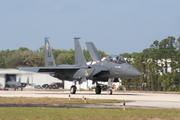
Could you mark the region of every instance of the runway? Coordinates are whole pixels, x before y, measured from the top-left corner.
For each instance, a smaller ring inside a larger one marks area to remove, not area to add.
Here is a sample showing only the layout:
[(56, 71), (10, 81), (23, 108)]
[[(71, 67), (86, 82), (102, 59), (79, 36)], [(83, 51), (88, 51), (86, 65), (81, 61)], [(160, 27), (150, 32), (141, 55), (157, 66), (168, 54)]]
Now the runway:
[[(129, 92), (115, 92), (111, 95), (108, 95), (107, 92), (102, 92), (102, 93), (98, 95), (96, 94), (92, 91), (77, 91), (76, 94), (71, 94), (71, 98), (82, 98), (82, 96), (86, 97), (88, 101), (88, 99), (109, 99), (126, 100), (130, 100), (135, 102), (126, 103), (127, 108), (149, 108), (168, 109), (180, 109), (180, 94), (174, 94), (154, 93), (149, 93)], [(0, 96), (3, 97), (49, 97), (64, 98), (68, 98), (70, 94), (69, 91), (0, 91)], [(100, 104), (96, 105), (90, 104), (81, 105), (81, 107), (104, 108), (118, 108), (123, 106), (119, 103), (114, 103), (112, 104)], [(67, 106), (61, 105), (47, 105), (47, 107), (65, 107)], [(77, 107), (80, 105), (72, 105), (72, 107)], [(1, 104), (1, 106), (6, 106), (2, 104)]]

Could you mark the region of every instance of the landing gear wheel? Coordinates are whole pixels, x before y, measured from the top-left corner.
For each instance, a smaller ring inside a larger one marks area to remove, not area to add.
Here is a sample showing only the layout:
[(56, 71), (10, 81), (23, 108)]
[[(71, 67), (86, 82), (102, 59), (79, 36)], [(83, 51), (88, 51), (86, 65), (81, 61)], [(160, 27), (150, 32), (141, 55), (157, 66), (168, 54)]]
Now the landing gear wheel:
[(15, 92), (17, 88), (15, 87), (13, 89)]
[(112, 95), (112, 89), (109, 89), (108, 92), (109, 95)]
[(75, 94), (76, 92), (76, 86), (71, 86), (70, 91), (71, 94)]
[(21, 91), (23, 91), (23, 87), (21, 85)]
[(101, 87), (100, 86), (96, 86), (95, 92), (97, 93), (95, 94), (101, 94)]

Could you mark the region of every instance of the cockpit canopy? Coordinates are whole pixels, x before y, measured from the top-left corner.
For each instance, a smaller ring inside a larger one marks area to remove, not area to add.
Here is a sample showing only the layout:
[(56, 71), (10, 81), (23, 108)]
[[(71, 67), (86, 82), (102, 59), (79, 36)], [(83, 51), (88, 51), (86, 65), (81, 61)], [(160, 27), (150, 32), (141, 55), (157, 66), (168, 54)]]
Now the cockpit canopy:
[(123, 57), (116, 55), (112, 55), (114, 56), (109, 56), (104, 60), (111, 62), (118, 63), (116, 64), (121, 64), (126, 63), (125, 59)]

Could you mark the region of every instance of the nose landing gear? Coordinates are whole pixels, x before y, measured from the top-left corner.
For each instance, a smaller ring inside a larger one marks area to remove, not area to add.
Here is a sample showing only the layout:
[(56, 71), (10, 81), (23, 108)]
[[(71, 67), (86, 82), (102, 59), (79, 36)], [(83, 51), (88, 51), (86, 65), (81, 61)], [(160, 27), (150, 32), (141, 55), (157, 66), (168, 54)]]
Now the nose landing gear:
[[(113, 86), (113, 82), (115, 78), (109, 78), (108, 81), (107, 90), (109, 95), (112, 95), (113, 91), (112, 90)], [(101, 94), (101, 92), (103, 88), (103, 87), (100, 86), (100, 83), (99, 85), (97, 81), (93, 81), (93, 83), (97, 82), (96, 83), (95, 93), (97, 94)]]

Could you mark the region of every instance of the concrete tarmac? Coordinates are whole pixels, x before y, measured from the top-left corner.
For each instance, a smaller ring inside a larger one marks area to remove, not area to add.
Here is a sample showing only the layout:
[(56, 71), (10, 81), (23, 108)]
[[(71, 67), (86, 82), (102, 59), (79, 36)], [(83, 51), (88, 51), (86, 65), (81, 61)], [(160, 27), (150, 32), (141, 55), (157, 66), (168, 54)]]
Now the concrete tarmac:
[[(111, 95), (108, 95), (107, 92), (103, 92), (100, 94), (99, 95), (92, 91), (77, 91), (76, 94), (70, 94), (69, 92), (70, 91), (0, 91), (0, 96), (3, 97), (50, 97), (63, 98), (67, 98), (71, 95), (71, 98), (82, 98), (83, 96), (87, 98), (87, 100), (90, 99), (109, 99), (126, 100), (130, 100), (134, 102), (126, 103), (127, 108), (149, 108), (168, 109), (180, 109), (180, 94), (171, 94), (159, 93), (155, 93), (135, 92), (115, 92)], [(101, 104), (95, 105), (91, 104), (75, 105), (75, 104), (70, 106), (68, 105), (47, 105), (43, 107), (82, 107), (101, 108), (122, 108), (122, 103), (114, 103), (112, 104)], [(1, 104), (0, 106), (4, 107), (6, 105)], [(29, 105), (27, 106), (34, 107), (34, 105), (33, 105)], [(39, 106), (42, 107), (43, 105), (43, 104)], [(24, 105), (20, 105), (19, 107), (23, 106)], [(17, 105), (13, 105), (16, 107), (17, 107)]]

